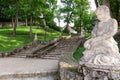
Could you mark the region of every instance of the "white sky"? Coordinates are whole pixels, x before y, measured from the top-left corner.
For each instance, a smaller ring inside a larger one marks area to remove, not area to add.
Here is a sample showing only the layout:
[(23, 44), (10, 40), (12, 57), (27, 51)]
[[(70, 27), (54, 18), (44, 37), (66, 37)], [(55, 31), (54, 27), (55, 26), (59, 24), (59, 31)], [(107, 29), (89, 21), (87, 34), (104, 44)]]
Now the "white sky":
[(96, 6), (94, 0), (89, 0), (91, 8), (91, 10), (96, 10)]
[[(93, 12), (96, 8), (96, 6), (94, 0), (89, 0), (91, 9)], [(63, 22), (65, 21), (61, 20), (60, 25), (62, 27), (66, 25), (67, 24)], [(61, 0), (58, 0), (57, 6), (58, 5), (63, 6), (60, 1)], [(58, 21), (55, 17), (54, 21), (55, 21), (57, 25), (59, 25)], [(72, 24), (71, 22), (70, 26), (74, 26), (73, 22)]]

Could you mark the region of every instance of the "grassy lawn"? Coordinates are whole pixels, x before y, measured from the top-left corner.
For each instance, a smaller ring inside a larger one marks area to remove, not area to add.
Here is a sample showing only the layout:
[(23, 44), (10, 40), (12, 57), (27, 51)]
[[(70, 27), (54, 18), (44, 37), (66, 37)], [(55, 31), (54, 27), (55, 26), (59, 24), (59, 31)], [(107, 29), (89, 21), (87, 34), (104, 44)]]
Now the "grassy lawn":
[[(31, 39), (29, 36), (29, 27), (22, 26), (18, 26), (20, 27), (17, 27), (17, 34), (14, 38), (12, 35), (13, 29), (11, 28), (0, 28), (0, 52), (2, 52), (12, 50), (19, 47), (26, 45), (28, 43), (33, 41), (35, 33), (36, 35), (37, 33), (39, 41), (44, 41), (44, 36), (45, 30), (44, 29), (39, 27), (39, 28), (35, 26), (34, 25), (32, 30), (33, 32), (33, 36)], [(60, 33), (56, 31), (51, 29), (47, 29), (46, 32), (46, 41), (49, 40), (53, 39), (58, 37)]]

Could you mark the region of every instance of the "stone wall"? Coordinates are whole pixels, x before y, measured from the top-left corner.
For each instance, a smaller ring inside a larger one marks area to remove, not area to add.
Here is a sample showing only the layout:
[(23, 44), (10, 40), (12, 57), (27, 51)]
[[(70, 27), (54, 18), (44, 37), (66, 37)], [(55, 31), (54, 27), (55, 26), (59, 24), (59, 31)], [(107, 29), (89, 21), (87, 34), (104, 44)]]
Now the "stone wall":
[[(0, 22), (0, 27), (7, 27), (5, 26), (9, 27), (12, 27), (13, 26), (12, 22)], [(25, 22), (18, 22), (18, 26), (21, 25), (25, 25)]]

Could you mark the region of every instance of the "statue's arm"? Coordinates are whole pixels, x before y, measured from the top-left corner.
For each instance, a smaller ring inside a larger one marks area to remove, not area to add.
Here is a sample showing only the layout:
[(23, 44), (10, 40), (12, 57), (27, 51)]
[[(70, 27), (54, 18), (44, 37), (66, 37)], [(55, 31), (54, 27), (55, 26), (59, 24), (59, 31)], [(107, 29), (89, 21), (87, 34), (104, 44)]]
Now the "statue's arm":
[(109, 31), (101, 36), (95, 37), (93, 40), (93, 42), (98, 41), (105, 40), (109, 38), (114, 36), (116, 34), (117, 30), (118, 23), (117, 22), (115, 19), (112, 19), (110, 24), (108, 24), (109, 26)]

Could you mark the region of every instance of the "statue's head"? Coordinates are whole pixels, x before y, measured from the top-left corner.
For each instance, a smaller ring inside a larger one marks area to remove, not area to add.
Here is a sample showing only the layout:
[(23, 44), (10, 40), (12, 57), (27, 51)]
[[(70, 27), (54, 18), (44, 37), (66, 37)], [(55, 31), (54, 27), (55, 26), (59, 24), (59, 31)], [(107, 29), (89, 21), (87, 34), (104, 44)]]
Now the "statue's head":
[(97, 16), (97, 18), (101, 21), (105, 21), (109, 19), (110, 19), (110, 12), (108, 7), (104, 5), (103, 5), (99, 7), (98, 7), (95, 12)]

